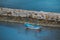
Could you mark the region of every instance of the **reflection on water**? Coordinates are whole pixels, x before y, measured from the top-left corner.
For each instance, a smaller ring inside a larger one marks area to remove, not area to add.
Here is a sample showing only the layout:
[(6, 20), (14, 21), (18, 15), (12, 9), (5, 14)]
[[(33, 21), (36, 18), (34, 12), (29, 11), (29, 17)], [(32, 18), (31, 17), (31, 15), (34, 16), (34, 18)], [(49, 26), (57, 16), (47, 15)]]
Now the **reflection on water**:
[(23, 24), (11, 23), (13, 24), (9, 23), (0, 23), (0, 40), (60, 40), (60, 28), (53, 28), (43, 27), (42, 31), (38, 32), (35, 30), (25, 30), (24, 25)]

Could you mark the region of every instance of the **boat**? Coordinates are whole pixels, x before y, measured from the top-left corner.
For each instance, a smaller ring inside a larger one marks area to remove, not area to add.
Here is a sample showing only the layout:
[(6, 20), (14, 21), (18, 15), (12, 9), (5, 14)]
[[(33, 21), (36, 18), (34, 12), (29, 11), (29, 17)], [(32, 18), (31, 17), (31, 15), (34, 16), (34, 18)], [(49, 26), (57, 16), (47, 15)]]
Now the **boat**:
[(34, 29), (39, 30), (43, 27), (41, 26), (35, 25), (28, 23), (24, 23), (24, 24), (27, 30), (28, 29)]

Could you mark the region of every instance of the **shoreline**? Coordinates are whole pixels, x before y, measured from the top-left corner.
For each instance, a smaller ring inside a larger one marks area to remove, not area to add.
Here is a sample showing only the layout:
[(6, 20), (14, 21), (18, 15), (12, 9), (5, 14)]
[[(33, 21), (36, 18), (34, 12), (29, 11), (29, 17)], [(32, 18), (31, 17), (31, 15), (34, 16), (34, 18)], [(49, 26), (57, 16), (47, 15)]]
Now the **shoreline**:
[[(50, 24), (46, 24), (42, 23), (43, 24), (39, 23), (41, 24), (36, 24), (37, 25), (45, 27), (59, 27), (60, 29), (60, 25), (55, 24), (57, 25)], [(7, 20), (0, 20), (0, 22), (4, 22), (15, 23), (19, 23), (24, 24), (26, 22), (19, 21), (21, 22), (17, 21)], [(34, 25), (35, 25), (35, 23), (30, 23)]]
[[(59, 23), (60, 25), (60, 14), (58, 13), (46, 12), (42, 11), (38, 12), (34, 11), (22, 10), (15, 9), (5, 8), (0, 8), (0, 21), (6, 22), (10, 22), (13, 23), (11, 22), (16, 23), (21, 23), (25, 24), (23, 23), (28, 22), (34, 25), (36, 24), (37, 25), (50, 27), (60, 27)], [(27, 22), (26, 20), (27, 18)], [(38, 22), (38, 23), (37, 24), (37, 22)]]

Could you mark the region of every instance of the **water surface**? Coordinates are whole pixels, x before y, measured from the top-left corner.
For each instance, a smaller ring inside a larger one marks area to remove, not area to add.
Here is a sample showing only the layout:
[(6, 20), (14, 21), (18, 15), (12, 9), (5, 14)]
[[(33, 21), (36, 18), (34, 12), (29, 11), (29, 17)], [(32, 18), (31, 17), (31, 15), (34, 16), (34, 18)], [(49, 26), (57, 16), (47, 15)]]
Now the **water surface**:
[(1, 22), (0, 23), (0, 40), (60, 40), (60, 28), (51, 28), (45, 27), (41, 30), (43, 31), (38, 32), (35, 30), (25, 30), (25, 26), (23, 24), (13, 23)]
[(14, 8), (19, 9), (32, 10), (41, 11), (54, 12), (60, 12), (60, 0), (0, 0), (0, 7), (1, 7)]

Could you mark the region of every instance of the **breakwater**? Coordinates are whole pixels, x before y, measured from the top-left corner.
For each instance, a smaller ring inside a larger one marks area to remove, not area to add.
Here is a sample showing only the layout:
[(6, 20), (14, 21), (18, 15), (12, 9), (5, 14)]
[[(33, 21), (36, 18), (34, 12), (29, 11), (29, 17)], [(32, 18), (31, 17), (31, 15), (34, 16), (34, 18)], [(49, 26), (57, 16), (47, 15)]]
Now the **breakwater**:
[(34, 24), (43, 26), (56, 27), (60, 27), (60, 14), (58, 13), (47, 12), (39, 11), (41, 12), (34, 11), (22, 10), (16, 9), (4, 8), (0, 8), (0, 21), (11, 22), (19, 23), (23, 23), (28, 22), (34, 25)]

